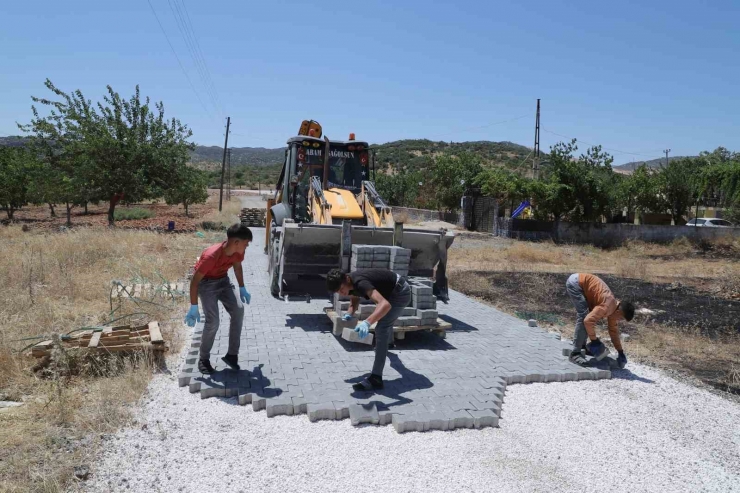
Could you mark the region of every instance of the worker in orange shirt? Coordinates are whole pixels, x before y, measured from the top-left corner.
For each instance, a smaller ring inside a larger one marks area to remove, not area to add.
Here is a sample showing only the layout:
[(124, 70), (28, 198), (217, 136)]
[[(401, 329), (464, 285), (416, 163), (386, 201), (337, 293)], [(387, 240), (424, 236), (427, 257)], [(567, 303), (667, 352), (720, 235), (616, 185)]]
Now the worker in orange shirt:
[[(573, 349), (570, 356), (570, 361), (583, 366), (587, 361), (582, 352), (585, 348), (585, 353), (591, 355), (598, 361), (608, 355), (608, 350), (596, 335), (595, 326), (599, 320), (606, 318), (610, 337), (613, 344), (618, 353), (617, 361), (621, 369), (626, 366), (627, 360), (621, 342), (617, 324), (620, 319), (631, 321), (634, 315), (635, 307), (631, 302), (617, 300), (605, 282), (597, 276), (591, 274), (578, 273), (570, 275), (566, 283), (566, 289), (573, 303), (577, 313)], [(588, 336), (589, 342), (585, 344)]]

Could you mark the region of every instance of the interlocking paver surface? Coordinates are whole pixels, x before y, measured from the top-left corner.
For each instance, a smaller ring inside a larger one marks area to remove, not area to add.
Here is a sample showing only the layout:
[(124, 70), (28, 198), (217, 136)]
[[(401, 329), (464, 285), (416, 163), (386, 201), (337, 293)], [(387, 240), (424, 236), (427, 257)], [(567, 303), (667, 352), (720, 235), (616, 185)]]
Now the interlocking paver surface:
[(192, 345), (183, 363), (178, 384), (203, 397), (237, 397), (240, 405), (252, 404), (254, 410), (266, 410), (268, 416), (307, 414), (311, 420), (350, 418), (350, 406), (359, 404), (370, 410), (374, 404), (378, 418), (354, 420), (385, 425), (392, 423), (397, 431), (447, 430), (498, 425), (507, 384), (611, 378), (609, 370), (580, 367), (569, 362), (563, 351), (564, 343), (540, 329), (451, 290), (449, 304), (438, 303), (439, 316), (453, 324), (445, 339), (427, 332), (410, 333), (390, 351), (384, 374), (385, 388), (377, 393), (355, 392), (350, 386), (370, 372), (375, 354), (370, 346), (345, 341), (332, 334), (332, 324), (322, 310), (330, 304), (329, 300), (283, 301), (270, 295), (264, 241), (264, 228), (253, 228), (255, 239), (247, 251), (243, 265), (246, 284), (252, 296), (250, 305), (246, 306), (239, 360), (241, 371), (230, 370), (220, 359), (228, 349), (228, 315), (221, 306), (220, 328), (210, 355), (217, 372), (209, 377), (197, 371), (198, 350), (203, 326), (200, 322), (193, 330)]

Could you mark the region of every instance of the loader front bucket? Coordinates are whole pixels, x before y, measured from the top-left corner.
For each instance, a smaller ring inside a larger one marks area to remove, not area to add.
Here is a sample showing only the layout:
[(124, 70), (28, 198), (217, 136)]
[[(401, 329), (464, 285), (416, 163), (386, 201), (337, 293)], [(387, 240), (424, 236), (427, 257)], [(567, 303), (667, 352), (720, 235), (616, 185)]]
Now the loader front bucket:
[[(326, 296), (325, 277), (328, 271), (341, 266), (341, 225), (325, 225), (284, 223), (279, 256), (279, 269), (280, 295), (293, 294), (317, 296)], [(410, 276), (430, 277), (435, 276), (435, 292), (440, 299), (447, 301), (447, 287), (446, 272), (447, 250), (454, 240), (454, 234), (441, 230), (404, 229), (402, 247), (411, 249)], [(351, 226), (351, 244), (378, 245), (393, 245), (393, 229), (361, 226)]]

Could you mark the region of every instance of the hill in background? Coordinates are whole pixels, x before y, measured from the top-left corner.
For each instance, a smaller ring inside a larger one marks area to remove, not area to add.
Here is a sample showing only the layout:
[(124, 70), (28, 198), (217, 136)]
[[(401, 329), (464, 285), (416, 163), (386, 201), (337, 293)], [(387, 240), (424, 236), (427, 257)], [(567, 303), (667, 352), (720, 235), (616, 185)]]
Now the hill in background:
[[(378, 169), (409, 170), (422, 169), (428, 166), (433, 156), (446, 152), (456, 153), (469, 152), (480, 156), (488, 166), (504, 166), (511, 169), (527, 170), (531, 167), (531, 148), (509, 142), (476, 141), (468, 142), (443, 142), (424, 139), (405, 139), (371, 146), (376, 152), (376, 165)], [(231, 169), (243, 166), (254, 168), (270, 168), (273, 175), (284, 159), (285, 147), (277, 148), (249, 147), (231, 147)], [(210, 171), (220, 170), (224, 148), (216, 146), (197, 146), (191, 153), (191, 162), (199, 168)], [(628, 174), (644, 163), (651, 168), (658, 168), (666, 163), (664, 158), (645, 161), (636, 161), (614, 166), (615, 171)], [(0, 137), (0, 146), (22, 146), (28, 138), (23, 136)], [(679, 159), (683, 156), (673, 156), (669, 160)], [(547, 154), (547, 150), (542, 150), (543, 154)]]
[[(623, 173), (630, 173), (639, 167), (644, 164), (649, 168), (656, 169), (664, 166), (667, 162), (665, 158), (658, 158), (653, 160), (643, 161), (635, 161), (613, 167), (615, 171)], [(686, 157), (697, 157), (695, 156), (674, 156), (668, 158), (668, 162), (675, 160), (682, 159)]]
[(9, 147), (20, 147), (24, 145), (28, 137), (18, 136), (7, 136), (5, 137), (0, 137), (0, 146)]
[(531, 148), (508, 142), (475, 141), (469, 142), (437, 142), (424, 139), (416, 139), (412, 140), (401, 140), (372, 146), (376, 151), (376, 169), (393, 169), (399, 171), (409, 171), (426, 168), (436, 155), (444, 153), (457, 154), (467, 152), (480, 156), (485, 164), (492, 166), (504, 166), (511, 169), (528, 169), (531, 165)]

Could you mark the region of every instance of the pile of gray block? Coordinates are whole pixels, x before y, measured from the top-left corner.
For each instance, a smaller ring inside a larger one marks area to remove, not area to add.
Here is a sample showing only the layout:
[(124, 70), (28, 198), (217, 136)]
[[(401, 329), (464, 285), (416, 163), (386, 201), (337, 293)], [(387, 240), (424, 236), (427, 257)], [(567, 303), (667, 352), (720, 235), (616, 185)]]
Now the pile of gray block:
[[(400, 327), (407, 326), (432, 326), (437, 325), (438, 312), (436, 308), (436, 298), (433, 293), (433, 281), (427, 278), (411, 277), (408, 281), (412, 290), (412, 297), (409, 306), (404, 309), (401, 315), (396, 321), (395, 325)], [(350, 297), (335, 293), (333, 301), (334, 310), (340, 317), (350, 309)], [(367, 319), (376, 307), (372, 301), (361, 298), (360, 305), (354, 316), (361, 321)], [(334, 335), (341, 335), (344, 328), (354, 326), (354, 322), (335, 321)]]
[(380, 268), (389, 269), (402, 276), (408, 276), (411, 257), (411, 250), (393, 246), (357, 245), (352, 245), (352, 255), (350, 265), (351, 270), (375, 268)]

